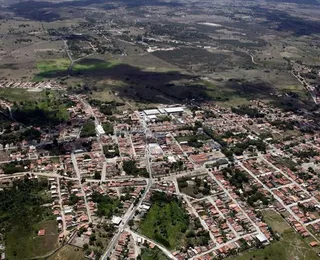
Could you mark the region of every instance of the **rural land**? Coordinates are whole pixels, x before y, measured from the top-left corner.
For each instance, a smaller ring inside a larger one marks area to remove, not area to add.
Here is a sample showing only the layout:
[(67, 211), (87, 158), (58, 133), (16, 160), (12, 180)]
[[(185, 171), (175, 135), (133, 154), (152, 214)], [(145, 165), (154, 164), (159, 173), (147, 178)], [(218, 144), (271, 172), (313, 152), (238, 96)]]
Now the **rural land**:
[(320, 258), (320, 0), (0, 0), (0, 260), (116, 260), (121, 259), (154, 260), (222, 260), (315, 260)]

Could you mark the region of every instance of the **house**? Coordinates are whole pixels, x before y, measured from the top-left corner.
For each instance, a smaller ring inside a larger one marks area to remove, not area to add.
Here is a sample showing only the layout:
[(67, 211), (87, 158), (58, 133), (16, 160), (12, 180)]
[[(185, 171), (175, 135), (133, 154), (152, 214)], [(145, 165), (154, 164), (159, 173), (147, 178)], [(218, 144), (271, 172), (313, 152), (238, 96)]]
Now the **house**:
[(44, 236), (46, 232), (44, 229), (38, 231), (38, 236)]

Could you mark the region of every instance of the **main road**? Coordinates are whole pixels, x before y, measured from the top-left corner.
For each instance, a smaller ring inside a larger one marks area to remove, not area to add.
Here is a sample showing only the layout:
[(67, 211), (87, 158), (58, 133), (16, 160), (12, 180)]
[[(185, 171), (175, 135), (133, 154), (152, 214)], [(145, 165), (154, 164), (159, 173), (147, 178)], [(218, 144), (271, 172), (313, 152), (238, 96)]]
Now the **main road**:
[[(136, 212), (137, 210), (141, 205), (149, 191), (153, 183), (153, 181), (150, 162), (150, 156), (147, 144), (146, 145), (146, 151), (145, 149), (146, 157), (146, 166), (147, 170), (149, 173), (149, 180), (147, 180), (147, 185), (145, 190), (137, 205), (135, 206), (131, 205), (131, 206), (126, 213), (123, 218), (122, 222), (120, 223), (118, 231), (112, 239), (107, 248), (105, 252), (100, 259), (105, 260), (109, 257), (111, 253), (118, 241), (120, 236), (123, 231), (127, 226), (129, 222), (132, 218)], [(145, 124), (144, 126), (145, 130), (147, 130), (147, 128)]]
[(71, 156), (72, 161), (77, 177), (77, 178), (79, 182), (84, 198), (84, 200), (87, 211), (89, 222), (93, 223), (92, 222), (91, 213), (88, 204), (85, 192), (84, 191), (83, 186), (81, 182), (81, 177), (80, 170), (79, 170), (75, 154), (72, 151)]

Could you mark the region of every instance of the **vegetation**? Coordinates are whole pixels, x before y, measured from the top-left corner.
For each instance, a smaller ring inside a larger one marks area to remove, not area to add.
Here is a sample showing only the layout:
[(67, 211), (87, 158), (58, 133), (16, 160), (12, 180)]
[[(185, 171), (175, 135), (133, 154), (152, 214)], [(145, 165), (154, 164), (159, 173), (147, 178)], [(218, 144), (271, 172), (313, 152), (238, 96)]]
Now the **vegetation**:
[(102, 60), (96, 59), (85, 59), (79, 62), (74, 64), (71, 68), (69, 59), (61, 59), (42, 60), (36, 63), (36, 68), (38, 72), (34, 77), (34, 81), (42, 81), (46, 79), (51, 78), (62, 77), (67, 75), (72, 72), (74, 76), (75, 75), (79, 75), (83, 74), (87, 72), (91, 72), (91, 73), (95, 71), (109, 69), (113, 67), (119, 63), (115, 62), (106, 62)]
[(257, 108), (254, 108), (244, 105), (241, 106), (232, 108), (232, 112), (233, 112), (240, 115), (247, 115), (251, 118), (259, 118), (264, 117), (264, 114), (260, 113)]
[(149, 173), (147, 172), (146, 168), (138, 168), (136, 165), (136, 161), (133, 160), (123, 161), (123, 169), (126, 173), (126, 174), (130, 175), (137, 176), (149, 177)]
[(103, 147), (103, 151), (106, 158), (112, 158), (116, 156), (119, 156), (119, 149), (117, 145), (112, 145), (112, 144), (110, 145), (104, 145)]
[(58, 251), (47, 259), (52, 260), (57, 260), (61, 259), (65, 260), (84, 259), (85, 259), (85, 256), (83, 250), (80, 250), (80, 249), (73, 246), (67, 244), (67, 245), (64, 246)]
[(97, 209), (98, 207), (97, 214), (97, 215), (101, 217), (104, 216), (108, 218), (110, 218), (114, 215), (120, 212), (119, 211), (119, 210), (122, 206), (121, 202), (117, 199), (111, 198), (111, 197), (107, 195), (103, 195), (99, 193), (95, 192), (92, 195), (92, 201), (98, 204)]
[(29, 160), (24, 160), (19, 162), (15, 161), (7, 163), (1, 165), (1, 167), (4, 172), (4, 174), (13, 174), (15, 173), (28, 171), (28, 169), (25, 169), (25, 166), (29, 166), (30, 162)]
[(190, 177), (183, 177), (179, 179), (178, 180), (178, 185), (180, 190), (188, 195), (195, 197), (196, 197), (199, 195), (209, 195), (210, 193), (210, 188), (207, 181), (204, 181), (204, 179), (197, 177), (194, 180), (194, 184), (190, 185), (189, 187), (188, 182), (188, 181), (192, 181)]
[(186, 212), (183, 208), (181, 201), (174, 197), (167, 197), (165, 193), (156, 192), (151, 196), (152, 206), (143, 218), (140, 225), (141, 232), (146, 236), (151, 238), (160, 243), (166, 247), (170, 249), (174, 249), (183, 243), (182, 239), (183, 235), (187, 230), (189, 226), (189, 218)]
[[(90, 99), (92, 100), (89, 100), (90, 105), (94, 106), (98, 108), (100, 112), (108, 116), (110, 116), (112, 115), (114, 110), (116, 110), (117, 107), (122, 106), (125, 104), (121, 102), (117, 102), (113, 100), (108, 102), (109, 101), (105, 101), (103, 102), (99, 100), (95, 99)], [(95, 87), (94, 88), (95, 90)]]
[(12, 108), (12, 113), (14, 118), (18, 121), (26, 125), (41, 126), (50, 126), (58, 124), (67, 120), (69, 116), (67, 110), (67, 108), (73, 103), (68, 100), (60, 96), (60, 94), (52, 91), (46, 91), (41, 94), (41, 98), (37, 101), (25, 101), (15, 102)]
[(114, 133), (114, 129), (113, 124), (112, 124), (109, 122), (105, 122), (101, 124), (103, 125), (102, 126), (104, 130), (107, 135), (113, 135)]
[[(293, 230), (285, 221), (280, 215), (275, 212), (268, 211), (263, 213), (265, 217), (265, 221), (277, 232), (283, 233), (280, 240), (272, 243), (267, 247), (252, 251), (248, 251), (237, 257), (227, 258), (229, 260), (268, 260), (291, 259), (310, 260), (314, 260), (318, 259), (316, 252), (309, 246), (307, 240), (300, 237), (300, 235), (293, 231)], [(273, 223), (277, 223), (276, 225)]]
[(154, 249), (148, 248), (142, 248), (141, 253), (142, 254), (137, 257), (138, 260), (167, 260), (169, 259), (161, 250), (156, 247), (152, 248)]
[[(269, 203), (269, 199), (262, 193), (259, 190), (256, 185), (249, 185), (249, 179), (246, 173), (236, 168), (235, 169), (229, 168), (223, 168), (222, 172), (225, 178), (237, 189), (236, 192), (239, 196), (241, 196), (247, 200), (247, 202), (250, 206), (254, 206), (257, 201), (261, 201), (264, 205), (268, 205)], [(242, 190), (242, 194), (238, 193), (240, 188)], [(243, 188), (246, 187), (246, 189)]]
[(182, 136), (176, 137), (176, 139), (178, 142), (182, 142), (184, 141), (188, 142), (188, 145), (197, 148), (199, 148), (203, 146), (203, 141), (208, 139), (208, 136), (206, 135), (194, 135), (190, 136)]
[[(34, 238), (40, 228), (47, 227), (50, 222), (44, 224), (43, 220), (50, 220), (54, 218), (49, 209), (45, 208), (42, 206), (50, 201), (45, 193), (45, 189), (47, 189), (47, 182), (39, 180), (30, 180), (26, 178), (24, 180), (20, 180), (13, 183), (13, 187), (0, 192), (0, 229), (5, 231), (6, 247), (6, 251), (9, 259), (27, 259), (38, 254), (38, 253), (42, 254), (45, 246), (45, 250), (52, 250), (55, 245), (55, 239), (57, 239), (57, 235), (50, 237), (54, 239), (49, 246), (46, 243), (46, 238)], [(54, 225), (50, 232), (57, 234), (56, 227), (56, 222)]]
[(34, 77), (33, 81), (42, 81), (48, 78), (59, 76), (59, 72), (60, 73), (66, 72), (70, 64), (70, 63), (69, 59), (56, 59), (54, 60), (42, 60), (38, 62), (37, 61), (36, 67), (38, 74)]
[(81, 130), (80, 137), (83, 138), (91, 137), (96, 135), (95, 126), (94, 122), (90, 120), (91, 121), (89, 121), (83, 125), (82, 129)]

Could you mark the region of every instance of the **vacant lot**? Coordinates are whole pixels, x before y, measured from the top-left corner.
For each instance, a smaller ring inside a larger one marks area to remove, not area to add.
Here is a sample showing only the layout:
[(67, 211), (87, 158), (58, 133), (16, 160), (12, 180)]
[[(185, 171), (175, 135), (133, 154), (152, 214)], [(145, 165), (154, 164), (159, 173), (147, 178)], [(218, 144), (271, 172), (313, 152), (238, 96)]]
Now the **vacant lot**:
[(183, 237), (183, 233), (185, 233), (188, 227), (189, 220), (185, 210), (184, 209), (181, 204), (181, 202), (175, 199), (170, 200), (165, 198), (158, 201), (154, 201), (150, 209), (141, 223), (140, 227), (141, 231), (144, 235), (153, 239), (162, 244), (166, 247), (170, 249), (174, 249), (181, 245)]
[(81, 260), (85, 259), (85, 257), (83, 252), (84, 251), (80, 249), (69, 245), (63, 246), (60, 250), (50, 257), (49, 256), (48, 260), (75, 260), (73, 259)]
[(272, 228), (274, 230), (282, 234), (283, 233), (286, 231), (290, 231), (291, 229), (290, 225), (284, 220), (280, 214), (278, 214), (272, 210), (267, 210), (263, 212), (264, 219), (266, 223), (268, 223)]
[(227, 259), (242, 260), (247, 260), (251, 259), (258, 260), (315, 260), (319, 259), (315, 251), (307, 244), (313, 240), (308, 240), (304, 239), (291, 228), (280, 215), (273, 211), (267, 211), (263, 213), (266, 223), (270, 225), (274, 230), (282, 234), (282, 236), (280, 240), (272, 243), (271, 245), (267, 246), (263, 249), (260, 249), (249, 251), (239, 256)]
[(0, 97), (7, 100), (11, 102), (20, 102), (31, 101), (33, 102), (41, 98), (42, 94), (38, 92), (36, 93), (28, 91), (24, 89), (14, 88), (0, 88)]
[(154, 249), (148, 248), (143, 248), (141, 254), (141, 259), (144, 260), (168, 260), (168, 258), (161, 250), (156, 247), (152, 248)]

